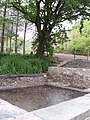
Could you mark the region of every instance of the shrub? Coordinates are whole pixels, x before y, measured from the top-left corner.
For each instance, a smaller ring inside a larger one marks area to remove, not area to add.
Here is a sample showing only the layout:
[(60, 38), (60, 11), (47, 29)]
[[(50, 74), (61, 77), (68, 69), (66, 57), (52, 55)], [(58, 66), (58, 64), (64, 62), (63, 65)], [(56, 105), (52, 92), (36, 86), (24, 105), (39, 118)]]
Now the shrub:
[(27, 55), (23, 56), (19, 54), (9, 54), (7, 55), (1, 55), (0, 58), (0, 74), (25, 74), (29, 73), (27, 74), (34, 73), (40, 73), (45, 72), (48, 68), (48, 67), (51, 63), (52, 60), (51, 57), (46, 57), (41, 59), (36, 57), (37, 56), (33, 56)]
[(68, 51), (72, 53), (76, 52), (77, 53), (87, 53), (88, 50), (90, 50), (90, 38), (86, 38), (82, 37), (78, 39), (74, 39), (70, 42), (70, 46), (68, 47)]

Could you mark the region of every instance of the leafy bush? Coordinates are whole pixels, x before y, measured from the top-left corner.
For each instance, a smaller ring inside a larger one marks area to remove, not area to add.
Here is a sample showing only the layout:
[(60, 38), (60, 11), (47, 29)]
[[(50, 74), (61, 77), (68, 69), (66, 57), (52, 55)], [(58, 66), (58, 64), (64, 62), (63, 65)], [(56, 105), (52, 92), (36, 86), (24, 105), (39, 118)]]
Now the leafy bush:
[(89, 38), (82, 37), (78, 39), (74, 39), (70, 42), (70, 46), (68, 47), (68, 51), (72, 53), (76, 53), (74, 52), (79, 53), (87, 53), (88, 50), (90, 50), (90, 38)]
[(13, 54), (9, 55), (11, 54), (5, 55), (7, 54), (4, 54), (0, 55), (0, 74), (20, 74), (39, 73), (45, 72), (48, 68), (48, 67), (51, 63), (52, 60), (49, 56), (48, 58), (46, 57), (41, 59), (36, 57), (37, 56), (32, 55), (34, 56), (27, 55), (23, 56), (19, 54)]
[[(69, 38), (69, 40), (62, 44), (57, 44), (57, 47), (56, 45), (54, 51), (57, 52), (71, 53), (75, 53), (78, 54), (76, 53), (83, 54), (81, 53), (86, 54), (87, 54), (87, 51), (90, 50), (90, 21), (86, 20), (84, 20), (83, 23), (83, 27), (81, 25), (81, 21), (77, 22), (79, 23), (75, 22), (77, 23), (72, 27), (72, 29), (67, 31), (67, 34)], [(80, 28), (82, 27), (82, 29)]]

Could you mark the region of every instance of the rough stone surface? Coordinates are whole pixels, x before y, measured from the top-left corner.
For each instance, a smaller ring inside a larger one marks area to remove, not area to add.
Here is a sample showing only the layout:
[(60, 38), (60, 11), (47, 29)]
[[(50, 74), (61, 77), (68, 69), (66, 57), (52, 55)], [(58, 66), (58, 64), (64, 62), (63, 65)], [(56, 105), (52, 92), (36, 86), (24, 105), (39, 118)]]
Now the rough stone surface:
[(90, 120), (90, 117), (89, 117), (84, 120)]
[(3, 88), (10, 87), (18, 87), (31, 86), (40, 84), (44, 84), (45, 80), (46, 82), (46, 77), (42, 76), (44, 77), (23, 77), (9, 78), (0, 78), (0, 86), (2, 90), (2, 86)]
[(13, 105), (8, 102), (1, 99), (0, 100), (0, 120), (3, 120), (4, 118), (8, 119), (7, 118), (15, 116), (22, 115), (28, 112), (18, 107)]
[(80, 68), (68, 68), (60, 67), (56, 66), (58, 67), (50, 67), (48, 71), (48, 76), (47, 81), (50, 82), (58, 82), (59, 84), (69, 86), (83, 88), (89, 88), (90, 86), (90, 69)]

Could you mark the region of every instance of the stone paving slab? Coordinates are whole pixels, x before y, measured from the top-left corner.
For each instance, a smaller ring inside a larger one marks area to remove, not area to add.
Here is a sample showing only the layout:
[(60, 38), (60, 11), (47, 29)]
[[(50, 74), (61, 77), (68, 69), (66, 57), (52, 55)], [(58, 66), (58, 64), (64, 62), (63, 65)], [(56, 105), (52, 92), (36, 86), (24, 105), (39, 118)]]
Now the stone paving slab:
[(4, 118), (8, 119), (7, 118), (15, 116), (22, 115), (28, 112), (24, 110), (16, 106), (15, 106), (4, 100), (0, 99), (0, 120), (3, 120)]
[(26, 114), (25, 114), (21, 116), (22, 115), (10, 118), (5, 118), (2, 120), (43, 120), (31, 113), (28, 113)]

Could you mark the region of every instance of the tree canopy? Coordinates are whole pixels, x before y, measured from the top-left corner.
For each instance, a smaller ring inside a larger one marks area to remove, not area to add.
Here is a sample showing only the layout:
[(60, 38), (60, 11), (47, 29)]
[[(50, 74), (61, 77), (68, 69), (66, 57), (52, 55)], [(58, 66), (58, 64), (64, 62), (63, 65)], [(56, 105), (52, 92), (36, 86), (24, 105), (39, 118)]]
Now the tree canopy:
[(53, 30), (56, 26), (60, 26), (59, 27), (60, 32), (62, 29), (62, 22), (66, 21), (66, 20), (70, 21), (79, 19), (83, 20), (84, 19), (89, 19), (90, 15), (90, 0), (25, 0), (27, 1), (19, 0), (10, 0), (9, 3), (10, 5), (22, 13), (23, 13), (24, 17), (30, 21), (30, 22), (34, 23), (37, 29), (37, 37), (36, 41), (37, 45), (36, 54), (39, 56), (43, 56), (45, 51), (46, 51), (47, 44), (51, 44), (48, 46), (51, 47), (54, 42), (52, 38), (51, 40), (51, 35), (53, 31)]

